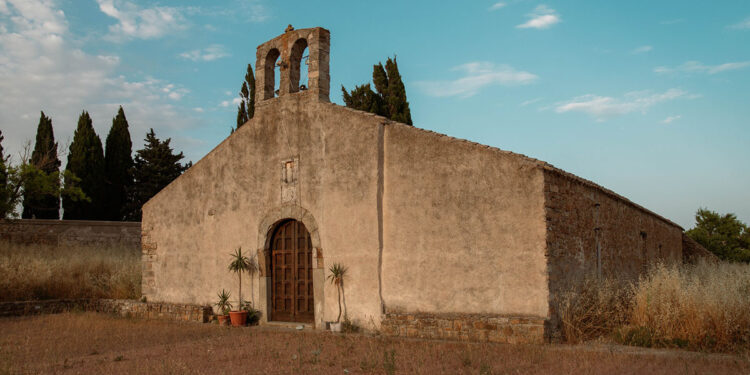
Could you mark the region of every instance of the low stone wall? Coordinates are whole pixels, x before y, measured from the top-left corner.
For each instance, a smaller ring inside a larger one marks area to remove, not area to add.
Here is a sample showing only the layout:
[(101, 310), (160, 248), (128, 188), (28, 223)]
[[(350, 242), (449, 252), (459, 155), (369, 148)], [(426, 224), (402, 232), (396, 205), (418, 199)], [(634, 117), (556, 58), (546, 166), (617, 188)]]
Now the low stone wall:
[(57, 313), (72, 311), (91, 311), (135, 318), (186, 321), (191, 321), (205, 323), (209, 321), (209, 317), (212, 313), (212, 307), (187, 304), (180, 304), (145, 302), (130, 300), (101, 299), (97, 300), (87, 299), (72, 299), (70, 300), (52, 300), (36, 301), (4, 302), (0, 303), (0, 317), (17, 316)]
[(688, 263), (695, 263), (700, 260), (713, 261), (717, 261), (719, 260), (717, 256), (698, 243), (694, 240), (683, 233), (682, 239), (683, 247), (683, 262)]
[(448, 339), (466, 341), (494, 342), (505, 343), (545, 343), (545, 318), (529, 317), (488, 316), (483, 315), (465, 314), (387, 313), (381, 325), (381, 329), (384, 334), (392, 336)]
[(64, 245), (94, 245), (121, 246), (140, 250), (141, 236), (141, 222), (119, 222), (97, 221), (25, 219), (18, 220), (0, 220), (0, 241), (18, 244), (39, 244), (59, 246)]

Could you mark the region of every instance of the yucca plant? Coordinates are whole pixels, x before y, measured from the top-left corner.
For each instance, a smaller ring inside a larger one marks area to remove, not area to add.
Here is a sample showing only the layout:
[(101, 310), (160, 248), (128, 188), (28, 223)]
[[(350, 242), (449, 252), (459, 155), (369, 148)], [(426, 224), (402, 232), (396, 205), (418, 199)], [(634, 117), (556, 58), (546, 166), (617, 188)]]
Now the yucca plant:
[(243, 272), (247, 272), (252, 267), (249, 258), (243, 255), (242, 256), (241, 247), (235, 250), (234, 254), (231, 254), (232, 260), (228, 267), (230, 271), (235, 273), (238, 275), (239, 285), (239, 306), (242, 306), (242, 300), (241, 277)]
[(348, 269), (339, 263), (334, 263), (329, 269), (330, 274), (326, 277), (332, 285), (336, 286), (338, 295), (338, 301), (339, 313), (337, 318), (336, 323), (339, 323), (341, 318), (342, 308), (341, 299), (343, 292), (344, 277)]
[(230, 292), (226, 291), (223, 288), (221, 292), (217, 293), (218, 301), (215, 305), (224, 315), (228, 314), (229, 310), (233, 307), (229, 300), (230, 296)]

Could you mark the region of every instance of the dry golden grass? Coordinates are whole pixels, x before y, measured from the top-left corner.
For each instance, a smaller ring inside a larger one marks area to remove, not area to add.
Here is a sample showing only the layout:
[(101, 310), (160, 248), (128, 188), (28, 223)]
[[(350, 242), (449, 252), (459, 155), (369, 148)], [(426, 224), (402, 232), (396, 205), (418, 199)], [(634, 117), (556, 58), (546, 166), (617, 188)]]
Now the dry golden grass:
[(565, 294), (558, 305), (563, 326), (563, 334), (566, 340), (573, 343), (611, 335), (615, 340), (633, 345), (644, 346), (678, 347), (714, 351), (741, 351), (750, 348), (750, 265), (734, 263), (700, 262), (694, 265), (672, 265), (656, 264), (636, 283), (621, 287), (609, 280), (588, 280), (578, 292)]
[(12, 301), (46, 299), (81, 298), (100, 298), (133, 299), (140, 298), (141, 273), (140, 252), (136, 249), (128, 249), (120, 247), (26, 245), (10, 244), (6, 242), (0, 242), (0, 296), (0, 301)]
[(648, 331), (656, 341), (703, 349), (730, 350), (750, 345), (750, 264), (700, 262), (694, 265), (670, 266), (659, 264), (652, 268), (648, 274), (640, 280), (633, 293), (630, 321), (631, 326)]
[(0, 374), (9, 373), (204, 374), (345, 374), (363, 373), (386, 374), (697, 374), (705, 373), (748, 374), (750, 370), (748, 358), (733, 356), (610, 346), (518, 345), (415, 340), (354, 335), (337, 335), (325, 332), (274, 330), (260, 327), (232, 328), (208, 324), (131, 320), (90, 313), (68, 313), (62, 314), (0, 319)]

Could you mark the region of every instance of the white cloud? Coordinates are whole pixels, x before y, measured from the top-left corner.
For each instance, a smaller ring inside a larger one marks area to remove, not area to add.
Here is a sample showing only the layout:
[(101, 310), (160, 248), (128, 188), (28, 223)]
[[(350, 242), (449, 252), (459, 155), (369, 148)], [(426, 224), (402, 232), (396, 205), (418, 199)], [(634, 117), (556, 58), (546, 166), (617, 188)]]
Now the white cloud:
[(520, 106), (527, 106), (541, 101), (543, 98), (539, 97), (541, 98), (538, 98), (527, 100), (521, 103), (520, 102)]
[(470, 97), (476, 94), (481, 89), (488, 86), (497, 85), (502, 85), (507, 86), (528, 84), (533, 82), (539, 78), (535, 74), (523, 71), (519, 71), (507, 65), (497, 65), (487, 62), (470, 62), (451, 69), (455, 71), (460, 71), (464, 73), (463, 77), (455, 80), (445, 81), (425, 81), (417, 82), (416, 85), (428, 95), (439, 97), (447, 97), (451, 96)]
[(681, 117), (681, 115), (677, 115), (673, 116), (669, 116), (663, 120), (662, 119), (661, 123), (666, 124), (668, 124), (680, 119)]
[(133, 38), (142, 39), (150, 39), (157, 38), (176, 31), (185, 30), (187, 22), (183, 16), (180, 8), (159, 6), (151, 8), (141, 8), (137, 5), (131, 2), (124, 0), (97, 0), (100, 10), (105, 14), (117, 20), (117, 23), (109, 27), (110, 34), (108, 36), (109, 40), (118, 42)]
[(194, 61), (213, 61), (222, 58), (230, 56), (229, 52), (226, 49), (223, 45), (218, 44), (214, 44), (202, 49), (198, 49), (186, 52), (180, 54), (180, 57)]
[(631, 51), (634, 54), (638, 54), (645, 53), (649, 52), (653, 50), (653, 47), (649, 45), (645, 45), (636, 48)]
[(676, 99), (688, 97), (688, 92), (678, 89), (670, 89), (662, 93), (653, 93), (649, 91), (645, 91), (631, 92), (624, 95), (620, 100), (612, 97), (599, 96), (590, 94), (577, 97), (565, 102), (558, 103), (555, 109), (556, 113), (577, 112), (582, 112), (587, 114), (600, 121), (634, 112), (646, 112), (647, 109), (659, 103)]
[(745, 68), (750, 66), (750, 61), (732, 62), (716, 65), (706, 65), (697, 61), (688, 61), (676, 67), (671, 67), (661, 66), (654, 68), (654, 72), (659, 73), (673, 73), (677, 72), (694, 73), (700, 73), (715, 74), (723, 72)]
[(241, 100), (240, 98), (235, 98), (230, 101), (231, 100), (225, 100), (223, 101), (218, 105), (225, 108), (231, 106), (229, 105), (237, 106), (240, 104)]
[(53, 0), (14, 0), (4, 2), (4, 10), (11, 16), (0, 19), (4, 31), (0, 31), (0, 94), (0, 122), (5, 138), (3, 146), (12, 154), (17, 154), (26, 141), (33, 139), (41, 109), (52, 118), (56, 137), (63, 151), (70, 140), (81, 111), (85, 109), (91, 114), (98, 134), (104, 139), (120, 104), (125, 109), (135, 147), (150, 127), (157, 128), (157, 134), (161, 137), (176, 135), (178, 129), (194, 126), (196, 120), (184, 115), (185, 111), (173, 104), (174, 97), (186, 94), (186, 89), (153, 77), (130, 79), (117, 73), (121, 58), (105, 54), (97, 55), (89, 54), (79, 48), (80, 42), (70, 33), (65, 15)]
[(500, 9), (506, 6), (507, 4), (503, 2), (498, 2), (490, 6), (488, 10), (491, 11), (495, 11)]
[(750, 29), (750, 17), (747, 17), (747, 18), (740, 22), (729, 26), (729, 28), (736, 29)]
[(201, 107), (194, 107), (193, 109), (195, 112), (202, 113), (206, 111)]
[(555, 10), (550, 8), (545, 5), (538, 5), (532, 13), (528, 14), (529, 20), (522, 24), (515, 26), (518, 28), (525, 28), (546, 29), (562, 20)]

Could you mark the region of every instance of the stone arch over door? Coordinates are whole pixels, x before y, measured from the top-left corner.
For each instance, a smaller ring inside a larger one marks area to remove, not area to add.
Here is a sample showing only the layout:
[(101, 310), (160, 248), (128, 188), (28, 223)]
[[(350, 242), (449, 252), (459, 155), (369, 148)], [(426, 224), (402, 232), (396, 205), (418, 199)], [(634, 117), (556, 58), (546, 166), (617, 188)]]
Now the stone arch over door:
[(266, 324), (269, 320), (271, 310), (268, 302), (271, 295), (272, 283), (270, 277), (271, 254), (270, 250), (272, 237), (277, 227), (285, 221), (295, 220), (303, 224), (309, 233), (312, 249), (312, 266), (314, 305), (314, 324), (317, 329), (324, 329), (324, 323), (323, 319), (325, 310), (324, 299), (324, 261), (318, 226), (312, 214), (301, 206), (293, 205), (286, 205), (270, 209), (261, 219), (258, 230), (258, 259), (260, 275), (259, 287), (260, 291), (259, 301), (262, 305), (257, 306), (262, 311), (261, 322)]

